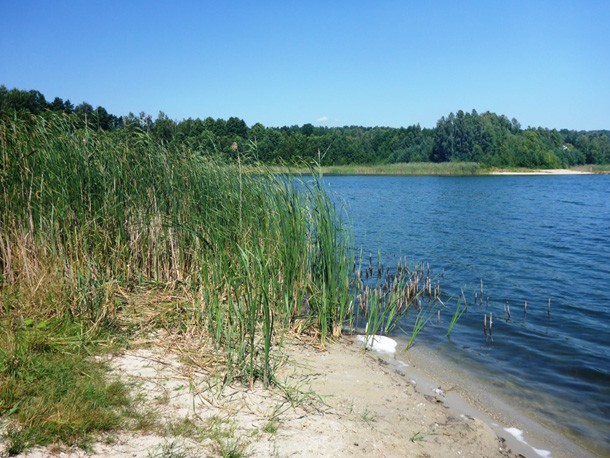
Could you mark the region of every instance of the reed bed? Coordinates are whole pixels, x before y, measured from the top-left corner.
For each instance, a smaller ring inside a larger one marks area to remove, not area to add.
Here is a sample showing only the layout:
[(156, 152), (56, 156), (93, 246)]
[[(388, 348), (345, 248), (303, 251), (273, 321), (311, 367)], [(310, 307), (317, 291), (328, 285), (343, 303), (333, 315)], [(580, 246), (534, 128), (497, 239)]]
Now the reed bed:
[(597, 173), (602, 174), (606, 174), (610, 173), (610, 164), (590, 164), (586, 165), (573, 166), (569, 168), (572, 170), (576, 170), (577, 171)]
[(153, 140), (145, 131), (133, 130), (106, 133), (77, 128), (68, 117), (48, 114), (28, 119), (2, 119), (0, 123), (0, 294), (3, 306), (1, 319), (14, 321), (56, 319), (78, 321), (94, 328), (113, 325), (125, 305), (124, 295), (141, 288), (174, 290), (189, 303), (176, 309), (171, 325), (178, 329), (197, 326), (207, 329), (218, 352), (224, 356), (228, 379), (273, 382), (273, 367), (270, 360), (271, 348), (287, 329), (298, 327), (324, 340), (330, 333), (339, 333), (349, 311), (349, 249), (341, 220), (316, 177), (306, 179), (278, 177), (261, 167), (256, 174), (242, 174), (242, 168), (185, 147), (165, 146)]
[[(399, 163), (370, 165), (350, 165), (322, 166), (321, 171), (326, 175), (400, 175), (411, 176), (426, 175), (455, 176), (486, 175), (490, 173), (489, 169), (482, 166), (478, 163), (470, 162), (446, 162), (442, 163), (424, 162), (413, 162), (409, 163)], [(276, 173), (307, 173), (310, 169), (307, 167), (272, 166), (272, 170)]]
[(407, 349), (412, 346), (417, 336), (437, 313), (440, 318), (440, 311), (445, 307), (441, 297), (440, 278), (432, 276), (429, 265), (422, 263), (410, 266), (404, 258), (399, 259), (395, 268), (383, 265), (381, 253), (378, 253), (376, 263), (373, 262), (373, 255), (369, 253), (368, 266), (361, 252), (358, 260), (353, 263), (352, 291), (355, 295), (354, 308), (348, 315), (353, 326), (363, 328), (367, 336), (379, 334), (392, 334), (398, 327), (407, 325), (411, 314), (415, 315), (409, 329), (400, 328), (401, 333), (409, 335)]

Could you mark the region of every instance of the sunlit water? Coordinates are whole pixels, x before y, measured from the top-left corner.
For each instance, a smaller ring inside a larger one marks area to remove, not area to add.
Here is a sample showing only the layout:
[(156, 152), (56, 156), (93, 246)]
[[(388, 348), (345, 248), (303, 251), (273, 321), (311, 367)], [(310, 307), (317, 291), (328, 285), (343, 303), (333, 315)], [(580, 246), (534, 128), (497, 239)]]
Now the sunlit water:
[[(436, 273), (445, 272), (441, 283), (445, 295), (457, 298), (463, 291), (470, 304), (448, 340), (444, 333), (451, 318), (449, 312), (441, 316), (441, 324), (431, 323), (418, 338), (419, 342), (437, 348), (448, 357), (462, 360), (467, 367), (525, 407), (541, 421), (605, 455), (610, 450), (610, 176), (532, 176), (432, 177), (329, 176), (324, 179), (337, 199), (344, 202), (354, 230), (355, 246), (363, 249), (368, 262), (368, 253), (381, 250), (385, 266), (395, 266), (399, 257), (406, 257), (410, 264), (425, 261)], [(493, 340), (483, 334), (483, 314), (494, 316)], [(474, 307), (474, 291), (479, 292), (481, 279), (490, 301)], [(511, 311), (511, 319), (507, 320), (506, 308), (507, 300)], [(550, 319), (547, 310), (549, 297), (551, 301)], [(526, 317), (523, 310), (525, 300), (528, 304)]]

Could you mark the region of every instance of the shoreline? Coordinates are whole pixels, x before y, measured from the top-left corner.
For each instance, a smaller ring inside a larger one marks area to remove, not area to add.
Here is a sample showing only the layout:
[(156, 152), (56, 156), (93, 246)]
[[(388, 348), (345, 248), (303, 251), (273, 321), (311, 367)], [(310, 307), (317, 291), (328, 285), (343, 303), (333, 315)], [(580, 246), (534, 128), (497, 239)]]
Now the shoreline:
[[(429, 351), (415, 347), (406, 352), (365, 351), (356, 336), (347, 336), (327, 344), (323, 350), (309, 338), (287, 341), (275, 354), (285, 362), (279, 369), (276, 387), (232, 385), (218, 387), (210, 373), (187, 363), (172, 349), (171, 338), (160, 336), (146, 344), (106, 357), (111, 368), (110, 378), (118, 378), (129, 384), (142, 412), (152, 412), (155, 418), (155, 425), (141, 431), (127, 429), (100, 436), (87, 450), (54, 446), (32, 448), (22, 456), (38, 458), (60, 453), (67, 458), (108, 458), (115, 456), (150, 457), (174, 450), (185, 456), (219, 456), (230, 447), (236, 447), (245, 457), (302, 456), (342, 457), (399, 456), (418, 458), (430, 456), (479, 456), (503, 458), (533, 457), (556, 458), (592, 455), (561, 436), (522, 416), (483, 387), (477, 387)], [(480, 402), (494, 400), (492, 409), (481, 409)], [(175, 425), (188, 425), (183, 432)], [(211, 427), (216, 431), (213, 435), (205, 432)]]
[(491, 428), (500, 438), (504, 439), (513, 451), (525, 456), (561, 458), (582, 457), (595, 457), (594, 452), (584, 448), (579, 444), (559, 431), (551, 429), (515, 405), (490, 384), (480, 380), (461, 367), (454, 361), (449, 360), (433, 348), (420, 344), (414, 346), (407, 352), (397, 352), (394, 358), (403, 369), (406, 375), (414, 378), (429, 387), (439, 386), (447, 387), (446, 402), (449, 406), (481, 420)]
[[(597, 175), (610, 173), (610, 169), (603, 167), (592, 167), (580, 166), (576, 168), (558, 169), (539, 169), (483, 167), (475, 163), (452, 163), (403, 163), (379, 165), (346, 165), (324, 166), (317, 168), (310, 168), (282, 166), (268, 166), (271, 173), (276, 174), (299, 175), (306, 175), (318, 172), (325, 176), (467, 176), (507, 176), (530, 175), (534, 176), (585, 175)], [(246, 168), (246, 174), (250, 172)]]

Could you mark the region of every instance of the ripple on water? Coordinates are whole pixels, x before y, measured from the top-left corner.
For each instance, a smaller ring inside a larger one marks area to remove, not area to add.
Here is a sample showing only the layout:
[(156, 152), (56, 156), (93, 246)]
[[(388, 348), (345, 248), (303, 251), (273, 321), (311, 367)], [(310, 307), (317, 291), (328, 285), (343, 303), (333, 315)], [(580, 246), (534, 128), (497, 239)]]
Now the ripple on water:
[[(326, 177), (339, 197), (348, 201), (357, 247), (373, 253), (380, 249), (388, 266), (395, 266), (397, 258), (405, 255), (411, 263), (425, 261), (437, 272), (444, 268), (443, 286), (449, 296), (457, 297), (463, 289), (470, 300), (482, 280), (491, 299), (489, 309), (472, 307), (462, 318), (448, 340), (433, 326), (419, 338), (435, 345), (444, 342), (443, 353), (470, 360), (481, 374), (494, 374), (516, 393), (533, 402), (538, 413), (558, 428), (610, 455), (610, 444), (605, 437), (610, 426), (603, 416), (609, 418), (608, 369), (610, 363), (610, 262), (610, 176), (587, 176), (556, 177)], [(485, 339), (482, 331), (483, 313), (494, 313), (494, 340)], [(511, 306), (512, 320), (502, 321), (506, 300)], [(523, 301), (528, 301), (527, 319), (523, 320)], [(551, 319), (546, 315), (549, 297), (551, 301)]]

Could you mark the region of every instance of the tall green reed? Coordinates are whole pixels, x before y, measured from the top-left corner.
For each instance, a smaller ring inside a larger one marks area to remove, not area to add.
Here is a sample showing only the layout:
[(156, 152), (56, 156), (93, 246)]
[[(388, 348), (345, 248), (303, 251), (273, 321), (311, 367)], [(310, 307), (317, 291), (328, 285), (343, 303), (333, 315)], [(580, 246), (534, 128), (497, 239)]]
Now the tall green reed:
[(329, 332), (339, 333), (349, 310), (348, 271), (348, 244), (340, 218), (317, 177), (312, 180), (278, 177), (261, 167), (255, 174), (242, 174), (241, 163), (236, 166), (187, 147), (160, 145), (144, 131), (121, 130), (108, 133), (78, 129), (68, 117), (46, 114), (35, 118), (0, 120), (0, 256), (2, 297), (14, 312), (29, 315), (50, 315), (82, 318), (97, 323), (112, 319), (120, 310), (116, 297), (119, 291), (141, 286), (161, 284), (187, 292), (193, 306), (185, 320), (206, 328), (225, 360), (232, 376), (252, 382), (258, 378), (269, 384), (273, 377), (270, 357), (273, 341), (297, 320), (303, 320), (324, 340)]

